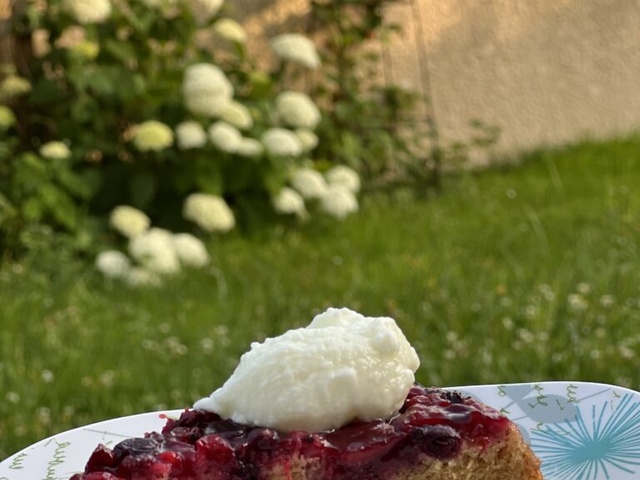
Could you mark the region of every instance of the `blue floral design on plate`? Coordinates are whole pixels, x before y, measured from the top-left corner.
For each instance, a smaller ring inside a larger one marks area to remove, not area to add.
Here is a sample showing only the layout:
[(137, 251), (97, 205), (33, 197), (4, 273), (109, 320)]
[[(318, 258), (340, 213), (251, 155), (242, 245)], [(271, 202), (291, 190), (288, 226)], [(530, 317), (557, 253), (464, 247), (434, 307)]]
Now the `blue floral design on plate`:
[(531, 445), (541, 459), (544, 477), (550, 479), (577, 480), (616, 479), (620, 475), (636, 474), (640, 479), (640, 403), (634, 395), (626, 394), (616, 401), (606, 401), (598, 405), (592, 405), (590, 414), (585, 415), (579, 407), (575, 416), (561, 423), (543, 424), (531, 431), (532, 440)]

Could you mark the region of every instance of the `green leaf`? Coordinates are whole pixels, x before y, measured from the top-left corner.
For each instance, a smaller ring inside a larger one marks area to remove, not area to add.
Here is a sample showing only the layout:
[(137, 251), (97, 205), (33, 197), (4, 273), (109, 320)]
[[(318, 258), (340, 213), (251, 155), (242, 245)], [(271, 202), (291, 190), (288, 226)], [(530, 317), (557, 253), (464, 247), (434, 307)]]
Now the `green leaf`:
[(287, 177), (283, 170), (276, 169), (272, 169), (266, 168), (262, 173), (262, 183), (266, 191), (272, 196), (277, 195), (285, 184)]
[(42, 218), (44, 211), (44, 205), (40, 198), (36, 196), (32, 196), (22, 203), (21, 209), (22, 215), (27, 221), (32, 221), (37, 222)]
[(43, 78), (38, 81), (34, 86), (29, 97), (32, 104), (37, 105), (42, 105), (58, 101), (65, 96), (54, 81)]
[(76, 101), (71, 106), (70, 111), (70, 115), (75, 124), (82, 124), (91, 120), (98, 110), (95, 100), (90, 95), (86, 94), (78, 97)]
[(199, 191), (210, 194), (217, 195), (221, 195), (223, 188), (223, 180), (221, 172), (220, 165), (211, 158), (198, 158), (195, 167), (195, 174), (194, 181)]
[(146, 37), (151, 27), (156, 19), (156, 14), (151, 11), (145, 11), (137, 15), (132, 15), (128, 18), (132, 26), (141, 36)]
[(158, 189), (158, 184), (157, 180), (153, 174), (146, 172), (141, 172), (134, 175), (131, 179), (129, 185), (130, 196), (132, 204), (137, 207), (143, 209), (147, 207), (154, 198)]
[(337, 119), (343, 122), (349, 122), (354, 116), (354, 106), (349, 102), (338, 102), (335, 106), (335, 113)]
[(119, 41), (112, 39), (106, 39), (103, 44), (104, 50), (111, 54), (114, 58), (124, 63), (136, 58), (136, 52), (134, 48), (130, 43), (123, 41)]
[(31, 153), (27, 153), (22, 155), (21, 155), (15, 165), (15, 183), (16, 183), (30, 190), (38, 188), (40, 184), (44, 183), (49, 181), (48, 165), (36, 155)]
[(6, 220), (15, 216), (17, 212), (16, 208), (12, 205), (10, 201), (0, 192), (0, 225), (6, 221)]
[(42, 186), (39, 192), (43, 205), (58, 223), (70, 230), (75, 230), (78, 220), (77, 208), (71, 197), (62, 190), (54, 185), (47, 184)]
[(20, 158), (19, 166), (20, 164), (31, 170), (42, 174), (46, 175), (48, 171), (47, 164), (45, 161), (38, 156), (32, 153), (24, 153)]
[(132, 89), (132, 93), (139, 94), (144, 93), (146, 89), (147, 82), (144, 76), (138, 73), (130, 75), (131, 84), (133, 88)]
[(273, 83), (273, 79), (267, 74), (260, 71), (256, 71), (249, 74), (250, 91), (249, 92), (250, 97), (255, 100), (268, 98), (272, 91), (274, 86)]
[(101, 95), (108, 96), (112, 95), (120, 87), (115, 80), (112, 69), (102, 68), (103, 69), (98, 69), (88, 72), (88, 84), (91, 90)]
[(224, 193), (234, 194), (239, 193), (241, 194), (252, 189), (254, 180), (256, 175), (255, 171), (256, 167), (255, 163), (249, 160), (242, 158), (238, 159), (231, 159), (225, 163), (223, 170), (224, 186)]
[(87, 182), (85, 177), (68, 169), (64, 169), (55, 173), (59, 182), (68, 192), (77, 197), (84, 200), (88, 200), (94, 192), (93, 186), (88, 182)]
[(362, 149), (361, 141), (353, 133), (347, 132), (343, 132), (341, 136), (341, 140), (344, 158), (350, 163), (357, 163)]

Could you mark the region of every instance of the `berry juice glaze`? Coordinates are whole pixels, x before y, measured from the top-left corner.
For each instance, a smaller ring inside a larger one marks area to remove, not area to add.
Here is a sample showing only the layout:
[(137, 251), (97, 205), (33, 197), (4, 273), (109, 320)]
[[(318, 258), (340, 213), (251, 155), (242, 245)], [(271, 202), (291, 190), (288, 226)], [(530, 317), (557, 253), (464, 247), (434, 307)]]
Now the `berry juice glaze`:
[(142, 438), (124, 440), (111, 450), (101, 445), (94, 451), (87, 464), (84, 474), (77, 474), (70, 480), (106, 480), (127, 479), (142, 480), (160, 478), (224, 480), (263, 479), (260, 472), (278, 469), (285, 479), (291, 466), (291, 459), (306, 458), (310, 469), (317, 468), (316, 478), (325, 480), (384, 479), (386, 473), (409, 467), (426, 455), (443, 461), (457, 456), (464, 440), (482, 449), (487, 448), (509, 428), (509, 420), (497, 411), (459, 393), (415, 385), (411, 389), (399, 413), (390, 419), (364, 422), (353, 422), (339, 429), (319, 433), (301, 432), (279, 433), (272, 429), (246, 426), (222, 418), (214, 413), (201, 410), (185, 410), (178, 420), (169, 419), (161, 433), (151, 433)]

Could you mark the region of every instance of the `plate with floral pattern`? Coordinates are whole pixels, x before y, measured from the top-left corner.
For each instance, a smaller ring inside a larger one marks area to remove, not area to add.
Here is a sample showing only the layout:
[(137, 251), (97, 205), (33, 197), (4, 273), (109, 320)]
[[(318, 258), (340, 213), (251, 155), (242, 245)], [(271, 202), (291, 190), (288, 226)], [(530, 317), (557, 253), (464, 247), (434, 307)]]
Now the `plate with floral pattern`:
[[(514, 421), (542, 462), (544, 480), (640, 480), (640, 393), (620, 387), (595, 382), (549, 382), (452, 387), (498, 409)], [(82, 471), (90, 454), (99, 443), (111, 446), (126, 438), (160, 430), (168, 417), (177, 417), (181, 410), (139, 414), (101, 422), (65, 432), (41, 441), (11, 456), (0, 463), (0, 480), (68, 480), (74, 473)]]

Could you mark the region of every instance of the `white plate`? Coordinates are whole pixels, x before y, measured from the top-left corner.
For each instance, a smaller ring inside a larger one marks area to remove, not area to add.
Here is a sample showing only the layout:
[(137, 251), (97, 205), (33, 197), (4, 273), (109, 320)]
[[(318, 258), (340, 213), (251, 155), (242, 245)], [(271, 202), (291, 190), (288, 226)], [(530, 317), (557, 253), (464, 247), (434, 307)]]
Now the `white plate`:
[[(640, 480), (640, 393), (610, 385), (580, 382), (543, 382), (537, 383), (454, 387), (502, 411), (517, 424), (541, 460), (545, 480)], [(162, 429), (167, 416), (179, 416), (181, 410), (141, 414), (105, 421), (65, 432), (41, 441), (17, 453), (0, 463), (0, 480), (68, 480), (72, 474), (82, 471), (90, 454), (99, 443), (113, 446), (123, 439)]]

